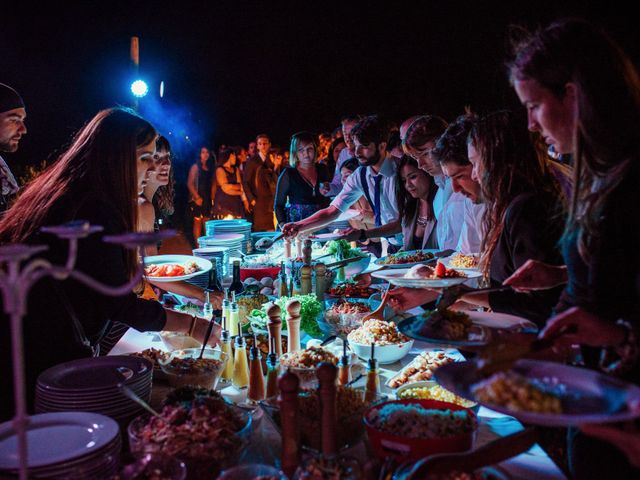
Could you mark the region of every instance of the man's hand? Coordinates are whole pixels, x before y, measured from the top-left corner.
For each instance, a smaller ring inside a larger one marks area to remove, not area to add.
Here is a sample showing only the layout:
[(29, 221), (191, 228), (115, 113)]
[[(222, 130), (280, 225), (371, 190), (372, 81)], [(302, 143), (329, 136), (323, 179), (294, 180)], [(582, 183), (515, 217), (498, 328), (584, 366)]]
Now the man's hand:
[(282, 233), (288, 238), (295, 238), (298, 234), (302, 226), (295, 222), (291, 222), (293, 223), (288, 223), (282, 226)]
[(195, 204), (199, 207), (203, 205), (203, 198), (201, 197), (199, 197), (194, 200)]
[[(624, 341), (625, 335), (624, 327), (606, 321), (597, 316), (586, 311), (579, 307), (573, 307), (548, 320), (546, 325), (540, 334), (540, 338), (547, 338), (560, 334), (556, 341), (557, 344), (566, 346), (579, 344), (597, 347), (604, 347), (617, 345)], [(571, 331), (563, 334), (561, 332), (570, 329)]]
[(390, 290), (388, 295), (389, 299), (389, 303), (395, 311), (405, 311), (435, 300), (438, 295), (437, 293), (427, 289), (418, 289), (401, 287)]

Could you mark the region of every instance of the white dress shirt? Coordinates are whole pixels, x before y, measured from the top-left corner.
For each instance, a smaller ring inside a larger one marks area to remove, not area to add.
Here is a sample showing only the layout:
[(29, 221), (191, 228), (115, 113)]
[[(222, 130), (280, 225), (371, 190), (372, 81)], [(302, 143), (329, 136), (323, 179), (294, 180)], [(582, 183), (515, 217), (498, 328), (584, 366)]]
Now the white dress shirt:
[(485, 204), (474, 204), (469, 198), (465, 198), (464, 207), (464, 219), (461, 230), (458, 245), (456, 250), (464, 254), (476, 254), (480, 253), (480, 249), (483, 237), (482, 219), (485, 209)]
[(396, 197), (396, 179), (397, 171), (396, 164), (391, 157), (387, 156), (378, 174), (376, 175), (371, 167), (366, 167), (360, 166), (349, 176), (341, 191), (330, 204), (342, 212), (346, 211), (364, 195), (364, 192), (361, 181), (361, 169), (366, 168), (366, 179), (371, 200), (375, 202), (375, 176), (383, 176), (380, 182), (380, 220), (383, 225), (398, 219), (399, 215)]
[(354, 158), (355, 155), (349, 152), (348, 148), (344, 148), (340, 153), (336, 163), (335, 169), (334, 176), (331, 182), (329, 192), (325, 196), (333, 197), (339, 194), (342, 188), (341, 177), (341, 170), (343, 163), (350, 159), (350, 158)]
[(443, 176), (436, 176), (434, 179), (439, 188), (435, 196), (433, 204), (434, 212), (437, 222), (436, 228), (438, 243), (440, 249), (456, 249), (458, 245), (464, 217), (464, 208), (465, 196), (459, 193), (453, 192), (452, 184), (450, 178)]

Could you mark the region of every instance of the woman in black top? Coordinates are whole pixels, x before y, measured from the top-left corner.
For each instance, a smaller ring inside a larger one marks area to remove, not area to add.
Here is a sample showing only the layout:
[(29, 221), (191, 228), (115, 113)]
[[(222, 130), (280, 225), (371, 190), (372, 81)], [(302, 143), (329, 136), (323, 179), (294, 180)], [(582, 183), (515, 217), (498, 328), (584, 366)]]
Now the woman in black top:
[(194, 243), (201, 236), (203, 227), (211, 217), (212, 203), (215, 193), (215, 159), (210, 150), (204, 146), (201, 148), (198, 162), (192, 165), (188, 173), (187, 185), (190, 195), (189, 209), (193, 218), (193, 231)]
[[(561, 264), (561, 257), (557, 244), (561, 234), (564, 220), (559, 186), (548, 169), (543, 154), (535, 149), (524, 126), (509, 112), (503, 111), (490, 114), (474, 121), (469, 137), (468, 156), (473, 167), (472, 178), (480, 183), (482, 200), (486, 207), (483, 217), (483, 229), (485, 233), (482, 241), (480, 267), (485, 277), (498, 286), (530, 258), (553, 264)], [(549, 316), (560, 294), (559, 288), (530, 295), (513, 292), (471, 293), (462, 296), (463, 301), (489, 307), (494, 311), (522, 316), (542, 325)]]
[(236, 152), (230, 148), (220, 151), (218, 162), (218, 166), (215, 173), (217, 186), (213, 208), (213, 218), (224, 218), (230, 215), (236, 218), (243, 218), (244, 212), (249, 210), (248, 202), (243, 190), (242, 179), (237, 157)]
[[(103, 232), (78, 241), (76, 269), (102, 283), (113, 286), (125, 285), (134, 275), (138, 266), (137, 252), (115, 244), (103, 242), (102, 236), (134, 231), (137, 223), (137, 198), (142, 193), (149, 172), (155, 168), (154, 163), (156, 132), (149, 123), (130, 110), (116, 108), (99, 112), (78, 134), (70, 147), (58, 160), (27, 186), (20, 197), (0, 222), (0, 243), (24, 243), (32, 245), (44, 244), (49, 248), (38, 256), (56, 265), (65, 265), (68, 253), (68, 242), (40, 231), (43, 226), (56, 225), (75, 220), (82, 220), (105, 227)], [(91, 346), (96, 345), (114, 322), (121, 322), (139, 330), (172, 330), (186, 332), (192, 328), (191, 317), (172, 311), (165, 311), (158, 302), (140, 299), (133, 292), (117, 297), (105, 296), (72, 279), (61, 281), (46, 277), (34, 284), (28, 298), (27, 313), (23, 321), (23, 333), (28, 401), (32, 400), (37, 376), (46, 369), (59, 363), (91, 355)], [(2, 313), (0, 320), (0, 378), (10, 384), (12, 361), (8, 318)], [(0, 395), (0, 419), (11, 417), (13, 388), (2, 387)], [(206, 320), (194, 322), (196, 336), (202, 339), (206, 328)]]
[[(556, 343), (582, 345), (585, 365), (640, 383), (640, 248), (640, 191), (637, 187), (640, 183), (640, 72), (615, 42), (597, 28), (580, 20), (567, 20), (555, 23), (531, 36), (518, 45), (509, 68), (511, 80), (521, 102), (527, 108), (529, 129), (538, 132), (559, 154), (570, 154), (574, 160), (574, 189), (567, 226), (562, 241), (562, 250), (566, 266), (554, 267), (538, 262), (528, 262), (506, 282), (519, 289), (533, 291), (568, 282), (556, 310), (564, 312), (549, 320), (542, 337), (556, 334), (571, 326), (577, 331), (563, 334)], [(570, 467), (575, 478), (604, 478), (614, 472), (617, 478), (639, 478), (640, 471), (631, 467), (618, 451), (601, 442), (596, 443), (573, 431), (569, 443)]]
[(278, 180), (274, 209), (276, 216), (279, 225), (298, 221), (308, 217), (320, 209), (325, 208), (330, 201), (320, 193), (322, 184), (331, 180), (327, 167), (316, 163), (316, 145), (314, 135), (307, 132), (301, 132), (292, 137), (290, 152), (290, 166), (283, 170)]

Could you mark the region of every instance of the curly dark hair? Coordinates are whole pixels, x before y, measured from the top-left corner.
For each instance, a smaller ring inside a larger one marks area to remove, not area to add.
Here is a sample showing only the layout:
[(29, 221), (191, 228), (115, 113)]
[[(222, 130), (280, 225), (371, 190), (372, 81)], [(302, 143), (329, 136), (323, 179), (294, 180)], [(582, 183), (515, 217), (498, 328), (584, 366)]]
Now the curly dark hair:
[(388, 128), (378, 115), (371, 115), (359, 121), (352, 129), (351, 134), (354, 139), (357, 138), (361, 144), (367, 145), (373, 143), (377, 146), (383, 143), (387, 143), (389, 138), (389, 132)]
[[(158, 188), (152, 200), (153, 205), (163, 218), (165, 219), (172, 215), (175, 211), (174, 204), (175, 190), (174, 192), (175, 183), (173, 163), (173, 157), (170, 157), (172, 161), (172, 167), (169, 172), (169, 181), (167, 185)], [(164, 136), (159, 136), (156, 141), (156, 150), (166, 150), (170, 156), (172, 155), (170, 143)]]

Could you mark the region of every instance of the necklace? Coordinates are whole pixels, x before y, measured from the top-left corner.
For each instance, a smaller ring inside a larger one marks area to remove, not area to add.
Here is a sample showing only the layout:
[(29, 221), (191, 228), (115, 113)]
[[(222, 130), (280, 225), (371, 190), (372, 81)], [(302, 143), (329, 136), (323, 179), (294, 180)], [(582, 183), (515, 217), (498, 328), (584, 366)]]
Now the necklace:
[(302, 172), (300, 169), (297, 169), (298, 172), (301, 177), (307, 184), (311, 188), (312, 192), (312, 196), (315, 197), (316, 195), (316, 185), (311, 182)]
[(428, 225), (429, 221), (428, 217), (426, 217), (418, 216), (418, 217), (416, 222), (418, 226), (425, 227)]

